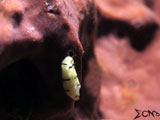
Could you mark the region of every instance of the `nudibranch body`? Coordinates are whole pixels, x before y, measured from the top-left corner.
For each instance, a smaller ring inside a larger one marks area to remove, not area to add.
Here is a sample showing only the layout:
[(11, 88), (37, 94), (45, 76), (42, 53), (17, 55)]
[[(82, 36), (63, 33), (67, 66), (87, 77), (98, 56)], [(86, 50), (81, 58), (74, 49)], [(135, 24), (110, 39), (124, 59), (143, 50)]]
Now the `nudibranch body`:
[(79, 100), (80, 96), (80, 89), (81, 87), (77, 74), (74, 64), (74, 61), (72, 57), (68, 56), (62, 61), (61, 68), (62, 68), (62, 72), (63, 86), (63, 87), (67, 95), (74, 100), (77, 100), (75, 101)]

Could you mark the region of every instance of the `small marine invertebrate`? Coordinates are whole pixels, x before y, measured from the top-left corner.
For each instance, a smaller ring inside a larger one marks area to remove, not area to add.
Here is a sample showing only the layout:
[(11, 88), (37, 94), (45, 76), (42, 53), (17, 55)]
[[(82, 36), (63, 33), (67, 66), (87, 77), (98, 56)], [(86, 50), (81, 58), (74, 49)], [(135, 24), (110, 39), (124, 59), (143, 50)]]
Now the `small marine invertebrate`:
[(78, 99), (79, 101), (80, 95), (80, 90), (81, 86), (79, 82), (79, 79), (78, 79), (76, 70), (74, 64), (74, 59), (72, 57), (68, 56), (62, 61), (61, 68), (62, 68), (62, 72), (63, 86), (63, 87), (67, 95), (72, 98), (72, 99), (77, 101)]

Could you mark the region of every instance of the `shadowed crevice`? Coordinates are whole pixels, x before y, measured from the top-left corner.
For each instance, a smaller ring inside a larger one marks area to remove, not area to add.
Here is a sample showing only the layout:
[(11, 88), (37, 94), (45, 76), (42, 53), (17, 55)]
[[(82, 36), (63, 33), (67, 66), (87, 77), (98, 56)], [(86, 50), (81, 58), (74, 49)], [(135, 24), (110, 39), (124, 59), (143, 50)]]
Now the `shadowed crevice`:
[(130, 46), (131, 44), (132, 48), (139, 52), (143, 51), (149, 46), (152, 41), (155, 34), (158, 28), (157, 24), (153, 23), (149, 23), (144, 25), (137, 28), (134, 27), (127, 23), (120, 21), (112, 20), (108, 19), (104, 19), (102, 18), (99, 23), (97, 37), (105, 36), (111, 34), (113, 34), (120, 38), (127, 37), (129, 38)]

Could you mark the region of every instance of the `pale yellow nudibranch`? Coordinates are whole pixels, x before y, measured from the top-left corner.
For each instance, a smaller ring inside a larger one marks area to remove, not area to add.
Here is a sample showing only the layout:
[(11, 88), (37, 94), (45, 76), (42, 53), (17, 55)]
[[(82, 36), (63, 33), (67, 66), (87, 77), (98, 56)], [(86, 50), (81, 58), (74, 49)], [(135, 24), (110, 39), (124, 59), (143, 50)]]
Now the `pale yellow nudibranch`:
[(77, 73), (74, 65), (74, 61), (72, 57), (68, 56), (62, 61), (61, 68), (62, 68), (62, 72), (63, 86), (63, 87), (67, 95), (74, 100), (78, 101), (80, 97), (80, 90), (81, 86), (79, 80), (77, 76)]

